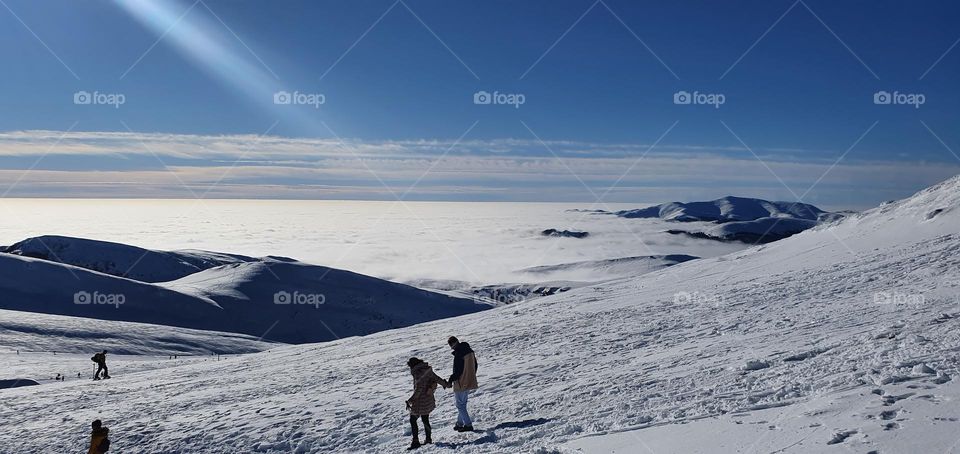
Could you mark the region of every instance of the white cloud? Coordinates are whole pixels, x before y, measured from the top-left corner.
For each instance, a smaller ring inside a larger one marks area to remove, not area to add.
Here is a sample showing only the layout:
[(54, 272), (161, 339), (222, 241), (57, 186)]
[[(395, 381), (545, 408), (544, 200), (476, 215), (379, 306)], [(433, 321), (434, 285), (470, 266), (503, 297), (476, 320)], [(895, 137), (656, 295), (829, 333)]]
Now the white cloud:
[(408, 199), (473, 200), (592, 201), (610, 188), (604, 202), (654, 202), (711, 198), (729, 194), (793, 200), (826, 174), (804, 200), (825, 205), (866, 207), (885, 199), (900, 197), (960, 172), (960, 165), (897, 161), (844, 161), (833, 167), (833, 157), (797, 158), (798, 150), (759, 150), (763, 163), (746, 150), (734, 147), (662, 146), (649, 151), (646, 144), (607, 144), (555, 141), (544, 144), (531, 140), (510, 139), (455, 142), (443, 140), (374, 141), (264, 137), (249, 135), (210, 136), (152, 133), (19, 131), (0, 133), (0, 190), (10, 197), (190, 197), (199, 196), (233, 198), (339, 198), (390, 199), (409, 190)]

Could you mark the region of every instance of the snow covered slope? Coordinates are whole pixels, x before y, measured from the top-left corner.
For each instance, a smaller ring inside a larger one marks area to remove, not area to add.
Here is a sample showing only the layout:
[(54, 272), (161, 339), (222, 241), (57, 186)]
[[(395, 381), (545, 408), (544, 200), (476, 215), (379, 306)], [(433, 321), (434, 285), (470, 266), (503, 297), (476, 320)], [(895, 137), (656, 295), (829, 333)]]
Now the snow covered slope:
[[(91, 318), (90, 324), (95, 327), (99, 320), (125, 321), (246, 334), (279, 342), (294, 343), (325, 341), (348, 335), (358, 335), (486, 309), (490, 306), (336, 269), (268, 258), (263, 261), (237, 263), (211, 268), (168, 283), (154, 284), (114, 276), (70, 265), (12, 254), (0, 254), (0, 309)], [(335, 334), (326, 326), (336, 326), (339, 334)]]
[(293, 343), (314, 342), (364, 334), (490, 309), (489, 305), (466, 299), (453, 297), (342, 270), (295, 262), (269, 261), (251, 262), (215, 267), (162, 285), (166, 288), (216, 301), (228, 313), (244, 320), (230, 331), (270, 333), (265, 337)]
[(152, 284), (117, 277), (77, 267), (39, 259), (9, 254), (0, 254), (0, 309), (95, 318), (93, 319), (133, 321), (196, 328), (209, 328), (222, 312), (214, 301), (184, 294)]
[(48, 235), (26, 239), (0, 250), (3, 252), (68, 264), (108, 274), (151, 283), (174, 280), (202, 270), (225, 264), (254, 261), (258, 259), (239, 255), (195, 250), (173, 251), (159, 251), (146, 249), (124, 244), (80, 238)]
[(259, 352), (279, 345), (247, 335), (214, 331), (194, 330), (168, 326), (116, 321), (92, 320), (87, 318), (33, 313), (17, 311), (0, 310), (0, 345), (7, 349), (28, 352), (86, 353), (89, 358), (89, 353), (106, 349), (113, 354), (145, 355), (198, 354), (234, 354)]
[[(960, 441), (960, 390), (955, 379), (960, 369), (960, 177), (909, 198), (781, 241), (721, 257), (687, 262), (657, 272), (465, 316), (321, 344), (291, 346), (214, 363), (194, 364), (115, 378), (106, 382), (35, 386), (2, 391), (1, 421), (16, 421), (24, 431), (0, 431), (0, 446), (11, 452), (72, 452), (82, 445), (91, 419), (100, 418), (109, 426), (118, 452), (399, 453), (408, 442), (404, 406), (412, 381), (404, 362), (414, 354), (432, 363), (441, 375), (450, 371), (450, 356), (443, 340), (452, 333), (470, 342), (479, 355), (481, 389), (470, 400), (478, 433), (458, 434), (450, 429), (456, 414), (449, 394), (438, 390), (438, 407), (432, 416), (435, 443), (423, 452), (504, 453), (608, 452), (625, 445), (629, 452), (722, 452), (728, 450), (809, 453), (957, 452)], [(617, 443), (617, 432), (634, 443)]]

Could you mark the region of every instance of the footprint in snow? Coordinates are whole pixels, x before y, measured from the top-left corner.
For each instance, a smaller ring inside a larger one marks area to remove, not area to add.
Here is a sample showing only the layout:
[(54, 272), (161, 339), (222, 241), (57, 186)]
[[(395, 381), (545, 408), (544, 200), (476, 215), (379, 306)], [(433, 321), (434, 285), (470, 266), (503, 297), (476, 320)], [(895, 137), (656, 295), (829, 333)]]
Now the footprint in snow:
[(899, 410), (887, 410), (889, 411), (884, 411), (879, 415), (881, 420), (890, 420), (895, 419), (899, 412)]
[(831, 445), (841, 443), (851, 436), (857, 433), (856, 429), (847, 431), (838, 432), (833, 435), (832, 439), (827, 442), (828, 445)]
[(899, 401), (910, 397), (916, 394), (911, 392), (897, 396), (891, 395), (887, 395), (883, 397), (883, 401), (885, 406), (890, 406)]

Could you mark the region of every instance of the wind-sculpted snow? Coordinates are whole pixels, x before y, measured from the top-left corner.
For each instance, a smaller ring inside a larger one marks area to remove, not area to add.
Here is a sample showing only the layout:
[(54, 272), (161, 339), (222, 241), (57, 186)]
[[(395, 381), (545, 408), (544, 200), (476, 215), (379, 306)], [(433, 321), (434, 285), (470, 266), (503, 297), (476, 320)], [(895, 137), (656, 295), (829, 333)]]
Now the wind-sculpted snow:
[[(12, 452), (72, 452), (82, 446), (91, 419), (100, 418), (109, 426), (117, 452), (383, 453), (401, 451), (408, 442), (403, 401), (409, 397), (411, 380), (405, 361), (412, 355), (428, 360), (441, 375), (450, 371), (451, 358), (444, 339), (453, 334), (469, 342), (478, 354), (480, 389), (470, 400), (477, 434), (457, 434), (450, 427), (456, 417), (451, 395), (438, 389), (438, 408), (432, 415), (434, 445), (425, 452), (491, 453), (603, 451), (616, 432), (630, 438), (626, 452), (643, 452), (647, 433), (657, 452), (718, 452), (740, 440), (750, 441), (735, 448), (747, 453), (759, 446), (766, 452), (950, 452), (958, 446), (960, 347), (960, 210), (960, 178), (913, 197), (773, 243), (716, 258), (694, 260), (635, 278), (619, 280), (465, 316), (321, 344), (280, 347), (267, 352), (116, 377), (108, 381), (34, 386), (3, 391), (0, 421), (31, 421), (29, 438), (16, 431), (0, 431), (0, 445)], [(593, 444), (587, 435), (605, 435)]]

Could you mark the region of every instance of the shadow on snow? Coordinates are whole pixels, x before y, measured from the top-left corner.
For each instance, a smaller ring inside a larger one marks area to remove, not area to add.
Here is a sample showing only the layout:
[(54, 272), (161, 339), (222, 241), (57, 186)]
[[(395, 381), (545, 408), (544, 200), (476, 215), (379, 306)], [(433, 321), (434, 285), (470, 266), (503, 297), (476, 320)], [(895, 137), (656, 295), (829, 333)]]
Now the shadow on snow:
[(552, 420), (545, 418), (527, 419), (526, 420), (502, 423), (492, 428), (485, 431), (475, 431), (472, 433), (484, 433), (484, 435), (474, 440), (468, 442), (456, 443), (438, 442), (434, 443), (435, 446), (445, 448), (458, 448), (462, 446), (479, 445), (497, 442), (499, 438), (495, 431), (502, 429), (525, 428), (532, 427), (544, 424)]

